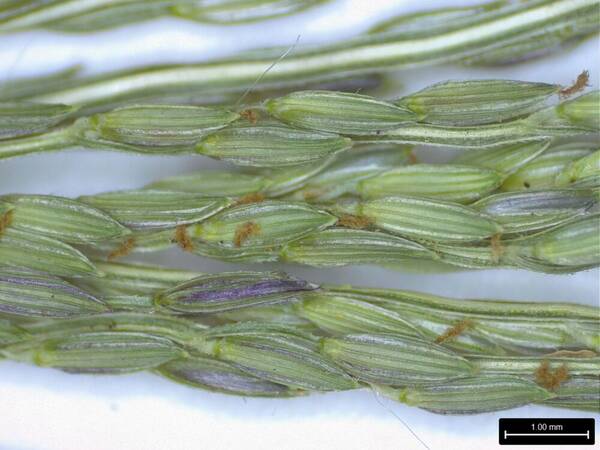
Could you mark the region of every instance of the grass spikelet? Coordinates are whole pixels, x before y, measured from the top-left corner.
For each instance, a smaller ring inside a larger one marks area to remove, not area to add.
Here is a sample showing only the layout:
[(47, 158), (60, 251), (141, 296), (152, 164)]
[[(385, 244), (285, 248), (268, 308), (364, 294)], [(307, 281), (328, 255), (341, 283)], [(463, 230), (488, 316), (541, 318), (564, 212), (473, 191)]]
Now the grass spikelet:
[(570, 378), (567, 366), (563, 364), (555, 370), (551, 370), (550, 364), (548, 360), (543, 360), (535, 372), (535, 379), (537, 384), (551, 391), (554, 391), (559, 388), (561, 384)]
[(256, 235), (260, 233), (260, 225), (254, 222), (249, 221), (237, 227), (235, 233), (233, 242), (236, 247), (240, 247), (252, 236)]
[(435, 339), (435, 343), (439, 344), (451, 340), (455, 339), (462, 334), (467, 330), (473, 327), (473, 321), (468, 319), (463, 319), (458, 322), (453, 326), (449, 328)]

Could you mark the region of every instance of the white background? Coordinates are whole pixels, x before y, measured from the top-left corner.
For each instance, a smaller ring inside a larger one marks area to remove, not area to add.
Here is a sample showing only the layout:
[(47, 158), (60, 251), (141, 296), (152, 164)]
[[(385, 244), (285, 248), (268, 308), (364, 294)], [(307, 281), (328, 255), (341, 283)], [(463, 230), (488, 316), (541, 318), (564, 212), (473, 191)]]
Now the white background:
[[(591, 417), (595, 415), (531, 406), (503, 413), (464, 417), (438, 416), (376, 397), (370, 390), (324, 394), (289, 400), (245, 399), (195, 390), (146, 374), (112, 377), (77, 376), (10, 362), (0, 362), (0, 450), (178, 449), (412, 449), (426, 448), (409, 430), (409, 426), (430, 449), (485, 449), (497, 447), (497, 421), (499, 417)], [(80, 36), (36, 32), (0, 37), (0, 80), (56, 70), (75, 63), (83, 63), (90, 73), (148, 63), (200, 61), (248, 48), (277, 45), (292, 45), (300, 34), (300, 44), (337, 40), (360, 33), (378, 20), (388, 18), (391, 14), (418, 10), (426, 2), (383, 0), (339, 0), (296, 16), (254, 25), (218, 27), (167, 19), (100, 34)], [(73, 196), (113, 189), (137, 188), (155, 179), (218, 164), (201, 157), (147, 157), (105, 152), (75, 151), (25, 157), (0, 163), (0, 194), (15, 192), (41, 193)], [(361, 266), (328, 271), (286, 266), (287, 271), (314, 281), (410, 289), (458, 297), (566, 301), (598, 305), (600, 294), (599, 270), (572, 275), (554, 276), (510, 270), (502, 270), (436, 275), (417, 275)], [(591, 40), (571, 50), (525, 64), (491, 70), (447, 66), (399, 72), (405, 93), (448, 78), (507, 78), (569, 84), (583, 68), (590, 70), (593, 87), (598, 88), (599, 73), (598, 40)], [(231, 270), (237, 267), (171, 251), (143, 258), (148, 261), (203, 271)], [(427, 7), (476, 3), (455, 1), (426, 1)], [(435, 151), (428, 150), (423, 156), (430, 159)]]

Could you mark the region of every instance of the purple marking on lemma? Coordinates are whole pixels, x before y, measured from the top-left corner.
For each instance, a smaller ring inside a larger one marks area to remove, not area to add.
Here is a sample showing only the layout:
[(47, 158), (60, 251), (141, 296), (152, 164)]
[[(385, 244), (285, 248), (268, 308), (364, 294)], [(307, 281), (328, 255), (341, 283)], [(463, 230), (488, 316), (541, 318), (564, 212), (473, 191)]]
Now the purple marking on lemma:
[(193, 384), (198, 384), (235, 393), (240, 392), (246, 394), (283, 395), (289, 391), (288, 387), (253, 377), (242, 372), (238, 373), (226, 372), (208, 368), (202, 369), (179, 368), (177, 369), (165, 369), (166, 373)]
[(37, 274), (34, 272), (30, 272), (31, 277), (27, 276), (29, 271), (23, 271), (23, 276), (17, 275), (10, 275), (0, 274), (0, 283), (5, 283), (22, 286), (46, 288), (54, 290), (58, 290), (70, 295), (82, 297), (94, 302), (101, 304), (105, 304), (102, 301), (80, 289), (59, 279), (55, 280), (48, 276), (46, 280), (32, 277)]
[(227, 300), (234, 300), (246, 298), (253, 298), (266, 296), (274, 294), (280, 294), (288, 292), (307, 291), (317, 289), (317, 286), (302, 280), (290, 279), (276, 279), (256, 282), (245, 286), (222, 290), (200, 291), (191, 292), (190, 295), (182, 299), (183, 302), (192, 303), (199, 301), (209, 303)]

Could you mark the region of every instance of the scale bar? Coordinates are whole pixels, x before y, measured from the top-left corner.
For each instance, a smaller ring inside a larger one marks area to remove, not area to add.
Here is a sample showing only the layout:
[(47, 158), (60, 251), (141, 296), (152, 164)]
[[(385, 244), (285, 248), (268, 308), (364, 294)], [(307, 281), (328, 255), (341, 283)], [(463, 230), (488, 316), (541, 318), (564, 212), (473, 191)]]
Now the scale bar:
[(590, 418), (502, 418), (499, 421), (499, 430), (498, 437), (500, 445), (524, 445), (528, 446), (543, 445), (567, 445), (574, 448), (579, 445), (584, 446), (593, 446), (595, 443), (595, 420)]
[(589, 440), (589, 430), (585, 433), (509, 433), (505, 429), (504, 434), (505, 438), (512, 436), (586, 436)]

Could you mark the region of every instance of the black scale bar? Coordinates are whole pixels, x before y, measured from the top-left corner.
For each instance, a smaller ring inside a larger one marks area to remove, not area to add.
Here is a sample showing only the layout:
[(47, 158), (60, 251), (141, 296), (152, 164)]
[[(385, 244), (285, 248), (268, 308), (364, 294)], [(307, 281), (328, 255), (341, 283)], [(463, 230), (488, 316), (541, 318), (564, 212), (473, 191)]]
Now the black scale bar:
[(594, 445), (595, 441), (595, 422), (593, 418), (586, 419), (546, 418), (532, 418), (520, 419), (499, 419), (499, 441), (500, 445)]

